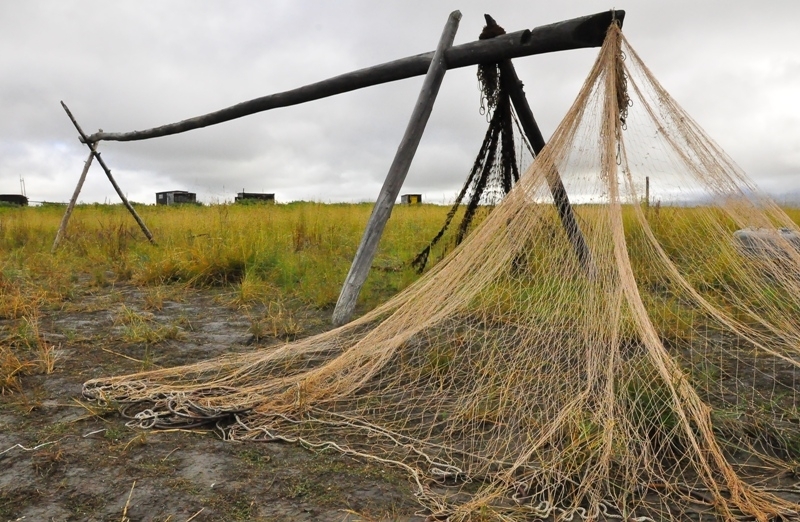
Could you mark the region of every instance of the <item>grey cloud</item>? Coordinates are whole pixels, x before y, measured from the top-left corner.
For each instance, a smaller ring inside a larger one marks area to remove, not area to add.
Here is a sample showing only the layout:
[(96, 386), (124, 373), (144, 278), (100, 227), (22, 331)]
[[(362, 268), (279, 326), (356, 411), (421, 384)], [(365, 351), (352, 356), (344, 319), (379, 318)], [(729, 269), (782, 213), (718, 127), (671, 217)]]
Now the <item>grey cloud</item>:
[[(433, 49), (449, 12), (459, 7), (464, 15), (455, 43), (474, 40), (482, 28), (484, 12), (489, 12), (510, 31), (600, 11), (608, 7), (588, 0), (556, 3), (469, 0), (432, 2), (417, 0), (315, 2), (311, 0), (221, 3), (208, 0), (160, 2), (149, 0), (132, 3), (61, 0), (0, 3), (0, 112), (0, 192), (15, 192), (21, 174), (33, 199), (65, 200), (70, 196), (86, 154), (57, 102), (65, 99), (86, 130), (124, 131), (155, 126), (208, 112), (255, 97), (292, 88), (366, 66)], [(138, 143), (102, 143), (101, 150), (125, 189), (142, 201), (152, 201), (155, 190), (190, 189), (207, 201), (225, 200), (243, 188), (278, 192), (280, 200), (309, 199), (353, 201), (374, 200), (401, 137), (421, 83), (417, 78), (265, 113), (186, 134)], [(750, 2), (653, 2), (630, 0), (624, 33), (672, 95), (765, 187), (800, 188), (798, 150), (800, 109), (795, 95), (800, 75), (793, 25), (800, 15), (800, 3), (786, 1), (772, 2), (755, 13)], [(478, 93), (474, 69), (449, 71), (404, 188), (445, 198), (460, 189), (485, 131), (486, 121), (478, 112)], [(596, 55), (593, 49), (516, 60), (517, 67), (544, 135), (549, 137), (570, 105)], [(116, 196), (100, 171), (93, 168), (82, 199), (115, 201)]]

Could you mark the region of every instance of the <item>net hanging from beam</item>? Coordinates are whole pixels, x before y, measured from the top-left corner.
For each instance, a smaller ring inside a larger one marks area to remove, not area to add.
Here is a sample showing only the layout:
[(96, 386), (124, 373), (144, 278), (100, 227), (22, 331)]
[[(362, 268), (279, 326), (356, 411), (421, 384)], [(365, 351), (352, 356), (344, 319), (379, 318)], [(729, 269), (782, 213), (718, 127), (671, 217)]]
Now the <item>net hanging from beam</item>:
[[(514, 125), (519, 126), (508, 91), (508, 83), (501, 80), (502, 71), (498, 63), (478, 65), (478, 77), (481, 94), (481, 114), (487, 115), (488, 127), (475, 161), (465, 182), (449, 211), (442, 227), (432, 239), (410, 263), (419, 274), (423, 272), (433, 249), (444, 236), (460, 208), (464, 204), (463, 214), (460, 219), (452, 244), (457, 247), (467, 235), (480, 208), (490, 209), (504, 198), (519, 180), (519, 168), (514, 138)], [(480, 40), (490, 39), (506, 33), (490, 16), (486, 15), (487, 23), (479, 37)], [(527, 151), (533, 155), (533, 151), (526, 139)], [(449, 245), (445, 245), (441, 255), (445, 255)], [(521, 165), (523, 149), (518, 161)], [(525, 139), (520, 131), (520, 141)]]
[[(180, 367), (88, 381), (83, 390), (88, 398), (122, 404), (136, 427), (175, 427), (217, 423), (230, 440), (292, 440), (375, 459), (406, 470), (419, 489), (419, 499), (429, 512), (451, 520), (622, 519), (639, 521), (707, 517), (728, 520), (771, 520), (797, 516), (798, 490), (787, 485), (800, 456), (800, 258), (790, 237), (798, 228), (776, 204), (761, 195), (745, 175), (662, 88), (614, 24), (578, 97), (546, 147), (501, 204), (449, 255), (404, 292), (351, 324), (304, 340)], [(592, 271), (581, 265), (560, 223), (547, 182), (557, 172), (573, 201), (591, 255)], [(732, 233), (748, 227), (757, 232), (745, 250)], [(651, 195), (665, 204), (649, 206), (641, 196), (646, 176), (651, 179)]]

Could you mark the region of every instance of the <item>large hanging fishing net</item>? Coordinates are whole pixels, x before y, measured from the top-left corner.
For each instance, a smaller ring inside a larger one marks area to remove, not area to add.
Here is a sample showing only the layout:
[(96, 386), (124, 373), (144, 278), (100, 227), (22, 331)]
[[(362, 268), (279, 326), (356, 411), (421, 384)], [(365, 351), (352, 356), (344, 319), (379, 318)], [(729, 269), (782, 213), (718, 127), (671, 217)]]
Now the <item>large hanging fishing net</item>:
[[(614, 24), (577, 99), (549, 143), (507, 197), (463, 243), (413, 285), (381, 307), (348, 325), (298, 342), (179, 367), (86, 382), (84, 394), (91, 399), (121, 403), (140, 427), (170, 427), (217, 423), (230, 439), (298, 440), (403, 467), (418, 485), (420, 502), (439, 520), (619, 519), (644, 521), (669, 519), (778, 520), (796, 517), (800, 492), (791, 480), (800, 464), (800, 256), (796, 248), (797, 226), (769, 199), (762, 197), (745, 175), (660, 86)], [(578, 256), (562, 225), (548, 187), (559, 176), (570, 195), (590, 256)], [(644, 202), (645, 177), (650, 177), (651, 197), (661, 205)]]

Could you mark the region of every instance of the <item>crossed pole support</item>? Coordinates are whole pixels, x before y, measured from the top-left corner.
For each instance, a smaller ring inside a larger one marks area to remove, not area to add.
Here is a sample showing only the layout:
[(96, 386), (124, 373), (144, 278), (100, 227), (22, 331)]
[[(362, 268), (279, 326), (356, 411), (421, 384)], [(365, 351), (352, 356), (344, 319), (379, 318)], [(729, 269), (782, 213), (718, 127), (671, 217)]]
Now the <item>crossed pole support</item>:
[(86, 144), (90, 151), (79, 180), (62, 220), (51, 250), (52, 254), (56, 251), (61, 239), (64, 237), (69, 219), (76, 203), (89, 169), (94, 158), (98, 162), (125, 206), (132, 215), (139, 226), (147, 238), (151, 243), (155, 243), (153, 236), (141, 218), (130, 203), (115, 180), (110, 170), (97, 150), (98, 145), (97, 142), (89, 142), (86, 135), (65, 103), (61, 100), (61, 105), (78, 132), (82, 142)]

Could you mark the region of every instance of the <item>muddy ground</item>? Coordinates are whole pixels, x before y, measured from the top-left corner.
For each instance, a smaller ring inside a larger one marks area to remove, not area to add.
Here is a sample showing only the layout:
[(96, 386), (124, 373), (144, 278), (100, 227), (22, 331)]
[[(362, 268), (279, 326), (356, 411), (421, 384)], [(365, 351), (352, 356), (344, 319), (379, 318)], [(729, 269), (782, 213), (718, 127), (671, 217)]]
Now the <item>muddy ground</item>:
[[(290, 443), (224, 442), (213, 432), (199, 430), (137, 431), (127, 427), (119, 412), (82, 400), (82, 384), (89, 379), (199, 361), (228, 352), (247, 351), (328, 330), (331, 311), (304, 307), (295, 303), (247, 303), (232, 289), (188, 288), (179, 284), (148, 288), (113, 282), (113, 274), (79, 281), (67, 301), (41, 308), (35, 337), (56, 350), (53, 373), (22, 376), (18, 389), (0, 394), (0, 521), (157, 521), (162, 522), (272, 520), (305, 521), (425, 521), (408, 477), (395, 469), (341, 455), (332, 451), (314, 452)], [(791, 470), (768, 484), (791, 502), (800, 502), (800, 471)], [(0, 343), (33, 334), (23, 320), (0, 320)], [(798, 380), (793, 372), (785, 383), (789, 390)], [(705, 520), (699, 510), (692, 519)]]
[[(235, 305), (230, 291), (178, 287), (140, 288), (128, 284), (88, 284), (60, 308), (41, 311), (38, 334), (57, 349), (54, 373), (22, 377), (20, 391), (0, 395), (0, 521), (197, 521), (279, 520), (318, 521), (355, 520), (421, 520), (409, 481), (396, 471), (331, 452), (312, 452), (295, 445), (279, 443), (225, 443), (210, 431), (133, 431), (115, 411), (105, 411), (81, 398), (82, 385), (87, 379), (197, 361), (231, 351), (253, 350), (254, 345), (285, 342), (288, 337), (315, 333), (328, 327), (330, 311), (244, 308)], [(18, 323), (0, 320), (0, 339), (9, 337)]]

